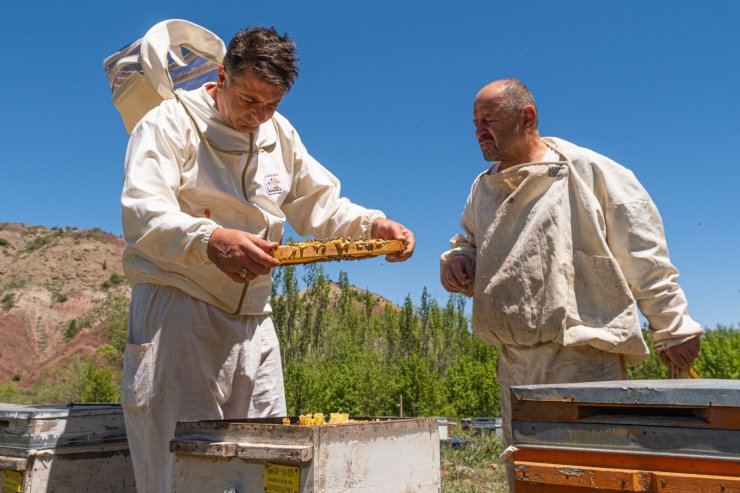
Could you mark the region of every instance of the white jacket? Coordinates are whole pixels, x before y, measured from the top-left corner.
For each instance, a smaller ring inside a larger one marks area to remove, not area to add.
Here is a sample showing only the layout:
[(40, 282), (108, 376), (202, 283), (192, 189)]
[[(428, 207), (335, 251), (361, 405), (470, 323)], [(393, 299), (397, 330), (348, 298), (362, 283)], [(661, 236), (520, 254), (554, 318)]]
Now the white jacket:
[(240, 133), (224, 123), (204, 85), (197, 90), (179, 93), (179, 99), (168, 99), (144, 116), (132, 132), (126, 155), (125, 179), (122, 193), (123, 227), (127, 248), (124, 254), (124, 269), (131, 284), (152, 283), (176, 287), (190, 295), (231, 313), (252, 315), (270, 312), (271, 276), (260, 276), (246, 286), (234, 282), (208, 260), (206, 249), (211, 234), (218, 226), (250, 232), (271, 241), (281, 242), (286, 219), (299, 235), (322, 237), (354, 237), (369, 238), (373, 221), (384, 216), (382, 212), (363, 208), (340, 196), (340, 182), (307, 152), (296, 131), (286, 119), (277, 113), (253, 134)]
[(483, 172), (474, 182), (462, 216), (461, 224), (465, 234), (452, 237), (450, 250), (441, 256), (441, 269), (452, 256), (465, 255), (474, 261), (475, 279), (468, 295), (473, 295), (473, 331), (482, 340), (495, 345), (528, 346), (543, 342), (556, 341), (564, 345), (590, 345), (602, 350), (624, 354), (628, 364), (638, 364), (648, 352), (640, 327), (635, 302), (648, 321), (657, 348), (673, 346), (702, 333), (701, 326), (688, 316), (686, 297), (677, 282), (678, 272), (669, 259), (661, 218), (651, 198), (630, 171), (604, 156), (560, 139), (546, 137), (545, 142), (563, 156), (567, 161), (522, 164), (493, 174)]

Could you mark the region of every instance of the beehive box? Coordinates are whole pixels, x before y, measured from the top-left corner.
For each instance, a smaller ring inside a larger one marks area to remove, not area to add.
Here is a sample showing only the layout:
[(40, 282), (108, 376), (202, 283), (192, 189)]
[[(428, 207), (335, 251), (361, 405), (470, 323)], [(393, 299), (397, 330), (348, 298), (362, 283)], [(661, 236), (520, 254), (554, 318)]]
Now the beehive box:
[(172, 489), (179, 493), (191, 493), (207, 491), (249, 493), (334, 493), (354, 491), (393, 493), (436, 492), (440, 490), (439, 450), (440, 444), (437, 419), (407, 419), (363, 418), (369, 421), (335, 425), (309, 426), (283, 425), (280, 418), (179, 422), (170, 449), (175, 455)]
[(122, 411), (119, 405), (40, 405), (24, 406), (0, 403), (0, 481), (3, 493), (83, 492), (135, 492), (133, 469), (130, 462)]
[(740, 380), (638, 380), (588, 383), (521, 386), (512, 388), (512, 425), (515, 486), (517, 492), (578, 493), (588, 491), (643, 491), (673, 493), (712, 492), (721, 493), (740, 492)]

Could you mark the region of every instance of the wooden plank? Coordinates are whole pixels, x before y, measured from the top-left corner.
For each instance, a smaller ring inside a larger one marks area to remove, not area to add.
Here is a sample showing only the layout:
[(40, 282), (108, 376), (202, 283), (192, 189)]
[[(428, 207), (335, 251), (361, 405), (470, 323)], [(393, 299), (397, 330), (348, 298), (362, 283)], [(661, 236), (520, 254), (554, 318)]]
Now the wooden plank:
[(366, 240), (354, 240), (338, 238), (325, 240), (313, 240), (288, 244), (277, 247), (273, 253), (273, 257), (280, 261), (281, 265), (307, 263), (321, 261), (360, 259), (401, 252), (405, 249), (405, 242), (401, 240), (382, 240), (378, 239)]
[(578, 467), (602, 467), (606, 466), (627, 469), (632, 469), (705, 475), (712, 475), (734, 477), (740, 477), (740, 459), (732, 460), (724, 460), (705, 458), (660, 455), (652, 454), (630, 454), (614, 452), (586, 451), (540, 448), (520, 448), (513, 455), (514, 461), (549, 463), (566, 463)]
[(514, 465), (515, 481), (515, 489), (517, 493), (597, 491), (601, 493), (614, 492), (700, 493), (740, 493), (740, 477), (729, 477), (721, 475), (708, 475), (660, 472), (631, 469), (582, 467), (569, 464), (550, 464), (515, 461)]
[[(569, 485), (551, 485), (538, 483), (524, 482), (516, 481), (514, 485), (514, 492), (517, 493), (594, 493), (593, 489), (589, 487), (576, 487)], [(619, 493), (619, 490), (599, 490), (598, 493)]]
[(4, 456), (0, 456), (0, 470), (24, 471), (27, 467), (27, 461), (25, 458), (21, 458)]
[(282, 461), (293, 462), (310, 462), (313, 458), (313, 446), (303, 446), (299, 445), (285, 446), (280, 446), (268, 444), (240, 443), (237, 447), (236, 455), (240, 458), (250, 460)]
[(512, 421), (534, 421), (567, 423), (571, 422), (673, 426), (735, 430), (740, 430), (740, 413), (736, 407), (706, 407), (670, 405), (656, 406), (621, 404), (617, 406), (608, 404), (586, 404), (574, 402), (546, 402), (521, 400), (512, 402)]
[(313, 447), (302, 445), (282, 445), (266, 443), (243, 443), (221, 442), (210, 442), (183, 440), (173, 440), (170, 444), (170, 451), (174, 453), (202, 456), (227, 457), (237, 457), (249, 460), (269, 461), (308, 462), (313, 458)]
[(711, 457), (730, 460), (740, 456), (740, 432), (731, 430), (667, 426), (593, 423), (577, 422), (568, 424), (548, 422), (532, 422), (512, 421), (512, 443), (515, 447), (583, 449), (666, 455), (689, 455), (697, 457)]
[(653, 480), (654, 487), (652, 491), (660, 493), (740, 493), (740, 478), (730, 478), (722, 476), (698, 475), (674, 473), (653, 473)]
[(575, 487), (585, 487), (597, 490), (610, 490), (634, 492), (642, 492), (651, 491), (651, 476), (649, 472), (636, 470), (576, 466), (569, 464), (549, 464), (515, 461), (514, 466), (514, 472), (516, 481)]

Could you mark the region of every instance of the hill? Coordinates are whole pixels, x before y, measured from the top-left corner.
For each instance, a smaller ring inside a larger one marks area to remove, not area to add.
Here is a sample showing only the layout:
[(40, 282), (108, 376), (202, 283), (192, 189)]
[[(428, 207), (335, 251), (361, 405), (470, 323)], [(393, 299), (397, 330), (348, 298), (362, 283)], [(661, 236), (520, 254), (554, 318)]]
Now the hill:
[[(335, 282), (329, 279), (320, 263), (300, 267), (288, 266), (274, 270), (273, 318), (281, 348), (289, 413), (340, 411), (362, 416), (397, 414), (402, 397), (403, 411), (411, 415), (491, 416), (498, 413), (498, 386), (495, 373), (497, 350), (478, 341), (470, 334), (463, 296), (453, 295), (441, 305), (424, 289), (418, 307), (408, 298), (398, 307), (376, 294), (353, 287), (343, 271)], [(47, 228), (0, 222), (0, 402), (46, 403), (63, 402), (113, 402), (117, 400), (126, 334), (126, 313), (130, 291), (122, 272), (123, 239), (96, 229), (85, 231), (72, 228)], [(703, 337), (702, 352), (694, 368), (705, 378), (738, 378), (740, 370), (740, 331), (720, 326)], [(631, 378), (665, 378), (665, 368), (654, 351), (646, 362), (630, 371)]]
[(121, 259), (125, 244), (122, 238), (97, 229), (81, 230), (74, 228), (50, 228), (13, 223), (0, 223), (0, 341), (0, 385), (12, 380), (22, 387), (28, 386), (52, 367), (77, 356), (95, 354), (96, 349), (108, 339), (102, 326), (100, 309), (112, 295), (122, 293), (127, 296), (128, 290), (122, 270)]
[[(45, 374), (54, 373), (57, 367), (80, 357), (93, 358), (101, 345), (111, 342), (106, 331), (104, 307), (116, 296), (129, 297), (130, 289), (124, 278), (121, 260), (125, 245), (123, 238), (96, 229), (82, 230), (74, 228), (50, 228), (13, 223), (0, 223), (0, 342), (0, 385), (13, 380), (20, 388), (26, 388)], [(352, 287), (358, 298), (373, 299), (373, 311), (377, 313), (392, 303), (377, 295)], [(340, 288), (336, 283), (328, 282), (328, 299), (339, 299)]]

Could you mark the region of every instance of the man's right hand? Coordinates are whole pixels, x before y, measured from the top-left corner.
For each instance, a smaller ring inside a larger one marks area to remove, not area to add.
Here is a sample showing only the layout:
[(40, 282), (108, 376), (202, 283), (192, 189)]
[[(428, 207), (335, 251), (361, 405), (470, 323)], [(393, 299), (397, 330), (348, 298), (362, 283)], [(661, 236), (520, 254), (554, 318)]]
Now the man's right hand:
[(701, 345), (700, 338), (697, 336), (681, 344), (665, 349), (659, 353), (660, 360), (670, 369), (672, 365), (683, 370), (690, 368), (700, 351)]
[(472, 286), (474, 278), (474, 267), (473, 262), (470, 258), (463, 256), (455, 256), (445, 263), (441, 276), (441, 282), (444, 288), (450, 292), (457, 292), (472, 295)]
[(212, 232), (207, 249), (209, 259), (221, 270), (236, 282), (243, 283), (253, 280), (259, 275), (268, 274), (273, 268), (281, 264), (272, 257), (272, 251), (279, 245), (274, 242), (269, 242), (254, 235), (243, 231), (233, 229), (219, 228)]

